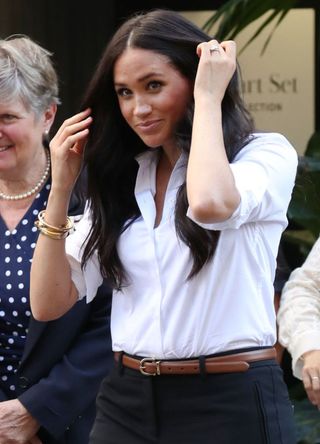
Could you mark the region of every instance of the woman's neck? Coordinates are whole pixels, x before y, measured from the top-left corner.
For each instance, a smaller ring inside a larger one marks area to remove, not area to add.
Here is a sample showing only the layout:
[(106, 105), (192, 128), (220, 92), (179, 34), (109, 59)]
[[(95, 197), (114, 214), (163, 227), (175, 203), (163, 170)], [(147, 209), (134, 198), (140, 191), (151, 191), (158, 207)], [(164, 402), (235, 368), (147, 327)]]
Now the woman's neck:
[(172, 170), (170, 171), (172, 171), (175, 165), (181, 154), (181, 150), (176, 146), (174, 146), (169, 148), (167, 147), (163, 147), (160, 152), (159, 157), (159, 163), (160, 161), (168, 165), (166, 166)]
[(47, 150), (42, 150), (36, 162), (30, 162), (24, 165), (18, 171), (4, 172), (0, 173), (0, 200), (17, 201), (27, 199), (38, 192), (46, 181), (50, 172), (50, 158)]

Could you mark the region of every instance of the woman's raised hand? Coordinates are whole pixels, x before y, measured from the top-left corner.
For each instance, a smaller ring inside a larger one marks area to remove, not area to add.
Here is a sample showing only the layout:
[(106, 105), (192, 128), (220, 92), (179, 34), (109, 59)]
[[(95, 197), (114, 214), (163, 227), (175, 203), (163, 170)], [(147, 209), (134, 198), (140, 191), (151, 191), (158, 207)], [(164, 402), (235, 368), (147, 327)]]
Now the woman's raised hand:
[(225, 41), (220, 43), (216, 40), (210, 40), (212, 41), (200, 43), (197, 47), (197, 54), (200, 58), (195, 82), (194, 91), (195, 98), (211, 95), (213, 99), (217, 100), (221, 102), (224, 96), (227, 87), (236, 69), (236, 45), (234, 41)]
[(89, 108), (65, 120), (50, 143), (50, 147), (52, 167), (52, 189), (62, 189), (69, 192), (71, 191), (80, 172), (82, 163), (84, 148), (88, 138), (89, 132), (89, 127), (92, 122), (91, 111)]

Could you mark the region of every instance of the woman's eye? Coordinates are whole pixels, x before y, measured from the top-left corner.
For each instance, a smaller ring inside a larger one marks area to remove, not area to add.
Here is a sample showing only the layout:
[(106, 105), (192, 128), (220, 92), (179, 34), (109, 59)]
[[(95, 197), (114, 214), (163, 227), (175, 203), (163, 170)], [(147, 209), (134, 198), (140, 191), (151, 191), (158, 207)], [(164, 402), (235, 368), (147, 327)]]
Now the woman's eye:
[(149, 89), (154, 90), (159, 88), (163, 85), (160, 82), (156, 81), (152, 81), (151, 83), (150, 81), (148, 85)]
[(130, 95), (131, 93), (129, 89), (125, 88), (121, 88), (117, 90), (117, 94), (122, 97), (126, 97)]
[(17, 117), (13, 115), (7, 114), (3, 114), (5, 115), (0, 116), (1, 120), (2, 120), (7, 123), (10, 122), (11, 122), (17, 119)]

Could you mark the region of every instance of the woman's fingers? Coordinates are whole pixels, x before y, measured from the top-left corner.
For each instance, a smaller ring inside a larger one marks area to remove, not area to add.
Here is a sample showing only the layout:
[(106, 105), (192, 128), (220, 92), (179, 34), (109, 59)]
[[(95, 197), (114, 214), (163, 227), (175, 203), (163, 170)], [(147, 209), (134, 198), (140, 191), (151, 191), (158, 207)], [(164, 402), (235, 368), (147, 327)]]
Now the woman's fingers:
[(200, 43), (197, 48), (197, 53), (200, 58), (195, 82), (194, 91), (195, 97), (205, 94), (205, 95), (209, 94), (217, 100), (222, 101), (229, 83), (236, 69), (236, 44), (232, 41), (227, 41), (220, 43), (214, 39), (207, 42)]
[(84, 144), (76, 145), (82, 141), (87, 139), (89, 132), (89, 127), (92, 122), (92, 116), (86, 116), (87, 113), (80, 113), (71, 118), (66, 120), (53, 138), (50, 143), (50, 147), (51, 151), (57, 149), (64, 151), (72, 150), (75, 152), (82, 153), (83, 148)]
[(89, 117), (91, 110), (92, 109), (88, 108), (87, 109), (79, 113), (78, 113), (71, 117), (65, 120), (58, 130), (55, 136), (55, 137), (59, 137), (60, 135), (65, 129), (67, 127), (82, 121)]
[(211, 53), (220, 51), (220, 45), (218, 41), (216, 40), (209, 40), (211, 41), (201, 43), (197, 46), (197, 50), (196, 51), (198, 56), (200, 57), (206, 54), (207, 55), (209, 56)]
[(221, 42), (221, 47), (224, 51), (226, 55), (235, 60), (236, 59), (237, 51), (237, 47), (235, 42), (231, 40), (227, 41), (225, 41)]
[(68, 138), (71, 138), (79, 133), (79, 134), (83, 132), (84, 131), (88, 133), (88, 128), (90, 125), (92, 121), (92, 117), (90, 116), (80, 122), (74, 123), (64, 127), (63, 131), (56, 135), (52, 140), (60, 144), (64, 143)]
[(320, 408), (320, 350), (315, 350), (309, 352), (305, 354), (304, 359), (304, 366), (302, 370), (302, 380), (310, 402)]
[(83, 158), (83, 153), (89, 134), (89, 128), (92, 122), (91, 111), (92, 110), (88, 109), (79, 113), (64, 121), (57, 133), (52, 139), (49, 145), (51, 155), (52, 177), (52, 189), (58, 189), (67, 191), (69, 193), (72, 189), (81, 170)]
[(306, 386), (304, 383), (306, 392), (311, 403), (316, 406), (320, 409), (320, 387), (319, 378), (316, 379), (318, 380), (312, 380), (312, 382), (308, 385)]
[(213, 39), (207, 42), (203, 42), (198, 45), (196, 51), (198, 56), (200, 57), (206, 54), (207, 55), (209, 56), (210, 55), (214, 52), (220, 52), (220, 45), (218, 41)]
[(213, 39), (211, 41), (205, 42), (200, 43), (197, 47), (197, 54), (200, 58), (200, 56), (205, 54), (208, 56), (221, 56), (226, 55), (231, 58), (236, 59), (236, 44), (233, 40), (224, 41), (220, 43), (217, 40)]
[(82, 139), (78, 140), (73, 146), (70, 150), (71, 151), (78, 155), (80, 155), (82, 156), (84, 151), (85, 145), (86, 145), (88, 132), (87, 132)]

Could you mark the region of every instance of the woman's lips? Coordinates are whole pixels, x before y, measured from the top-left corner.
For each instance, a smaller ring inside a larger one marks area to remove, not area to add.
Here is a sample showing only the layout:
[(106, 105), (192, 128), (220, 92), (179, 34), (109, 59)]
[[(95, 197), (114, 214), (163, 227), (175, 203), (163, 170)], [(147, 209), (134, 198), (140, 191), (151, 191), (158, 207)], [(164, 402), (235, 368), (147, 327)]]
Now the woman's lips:
[(158, 129), (159, 126), (161, 122), (161, 120), (153, 120), (151, 121), (142, 122), (138, 124), (137, 123), (137, 128), (138, 128), (140, 132), (147, 133), (151, 133)]

